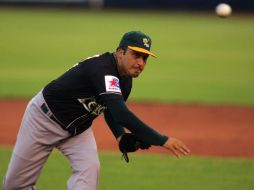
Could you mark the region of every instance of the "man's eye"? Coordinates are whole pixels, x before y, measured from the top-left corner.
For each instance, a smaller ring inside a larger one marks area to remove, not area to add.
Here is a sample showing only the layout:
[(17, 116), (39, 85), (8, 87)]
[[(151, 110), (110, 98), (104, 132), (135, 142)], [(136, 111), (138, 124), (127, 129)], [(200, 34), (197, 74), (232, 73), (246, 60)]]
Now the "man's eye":
[(141, 58), (144, 60), (145, 63), (148, 57), (148, 55), (142, 54), (137, 52), (133, 52), (133, 54), (136, 59)]
[(134, 54), (135, 58), (139, 58), (140, 57), (140, 53), (139, 55), (136, 51)]

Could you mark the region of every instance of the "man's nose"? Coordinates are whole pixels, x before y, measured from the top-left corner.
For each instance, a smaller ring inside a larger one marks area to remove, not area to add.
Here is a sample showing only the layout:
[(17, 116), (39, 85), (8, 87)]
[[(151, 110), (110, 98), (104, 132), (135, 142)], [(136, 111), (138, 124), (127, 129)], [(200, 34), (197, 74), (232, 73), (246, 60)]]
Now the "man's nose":
[(143, 59), (144, 58), (139, 58), (138, 60), (137, 58), (137, 63), (142, 70), (144, 69), (145, 63)]

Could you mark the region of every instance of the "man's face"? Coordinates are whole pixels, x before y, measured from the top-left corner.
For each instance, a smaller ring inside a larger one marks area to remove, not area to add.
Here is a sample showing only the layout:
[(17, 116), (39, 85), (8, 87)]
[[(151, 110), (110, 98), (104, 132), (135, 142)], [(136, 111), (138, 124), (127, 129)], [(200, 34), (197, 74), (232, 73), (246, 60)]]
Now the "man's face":
[(120, 65), (119, 69), (120, 69), (119, 73), (124, 75), (134, 77), (138, 77), (139, 75), (143, 70), (145, 66), (148, 55), (143, 53), (137, 52), (130, 49), (128, 49), (124, 52), (123, 50), (120, 50), (120, 54), (119, 59)]

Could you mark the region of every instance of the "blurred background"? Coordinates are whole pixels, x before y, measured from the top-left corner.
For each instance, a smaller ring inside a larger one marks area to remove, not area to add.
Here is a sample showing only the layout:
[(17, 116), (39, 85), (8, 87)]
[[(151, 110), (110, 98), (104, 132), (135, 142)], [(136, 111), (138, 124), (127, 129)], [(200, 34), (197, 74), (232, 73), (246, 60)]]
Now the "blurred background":
[[(253, 48), (254, 40), (253, 27), (253, 16), (254, 2), (249, 0), (236, 1), (238, 0), (224, 1), (230, 5), (233, 11), (229, 17), (225, 18), (218, 17), (215, 13), (215, 8), (222, 1), (214, 0), (195, 0), (191, 1), (177, 0), (142, 0), (138, 1), (132, 0), (120, 1), (106, 0), (0, 0), (1, 35), (0, 78), (0, 97), (31, 97), (47, 83), (79, 61), (89, 56), (115, 50), (123, 33), (132, 30), (140, 30), (151, 36), (154, 43), (152, 49), (158, 55), (158, 59), (149, 59), (149, 63), (155, 62), (159, 64), (149, 64), (142, 77), (136, 80), (131, 99), (140, 101), (153, 101), (215, 104), (254, 105), (254, 84), (253, 65), (254, 59)], [(152, 84), (153, 92), (149, 89)]]
[(130, 8), (141, 9), (164, 9), (169, 10), (167, 9), (176, 10), (176, 9), (183, 10), (210, 10), (214, 8), (217, 4), (222, 3), (227, 3), (231, 5), (235, 10), (240, 11), (238, 10), (247, 11), (253, 11), (254, 7), (254, 2), (251, 0), (226, 0), (222, 1), (218, 0), (138, 0), (140, 1), (132, 0), (119, 1), (117, 0), (2, 0), (0, 1), (2, 4), (29, 5), (53, 5), (76, 6), (90, 8), (105, 8), (103, 9), (112, 8), (122, 8), (126, 9)]
[[(98, 145), (101, 163), (100, 190), (127, 189), (131, 188), (140, 190), (170, 189), (179, 190), (188, 188), (188, 190), (236, 190), (240, 189), (249, 190), (254, 189), (254, 53), (254, 0), (128, 0), (0, 0), (0, 181), (6, 171), (21, 119), (28, 100), (49, 82), (59, 76), (78, 62), (92, 55), (115, 51), (122, 36), (127, 31), (140, 30), (151, 36), (153, 42), (152, 50), (159, 58), (149, 58), (145, 70), (139, 78), (135, 79), (129, 103), (130, 107), (140, 118), (161, 132), (176, 136), (183, 140), (192, 150), (192, 156), (180, 160), (164, 154), (158, 154), (155, 148), (150, 151), (131, 154), (129, 165), (122, 160), (115, 141), (106, 126), (102, 118), (95, 122), (94, 129)], [(72, 173), (66, 159), (56, 151), (50, 157), (38, 182), (37, 189), (66, 189), (66, 181)], [(215, 9), (219, 3), (228, 3), (232, 9), (232, 14), (227, 17), (216, 16)], [(105, 140), (104, 134), (108, 135)]]

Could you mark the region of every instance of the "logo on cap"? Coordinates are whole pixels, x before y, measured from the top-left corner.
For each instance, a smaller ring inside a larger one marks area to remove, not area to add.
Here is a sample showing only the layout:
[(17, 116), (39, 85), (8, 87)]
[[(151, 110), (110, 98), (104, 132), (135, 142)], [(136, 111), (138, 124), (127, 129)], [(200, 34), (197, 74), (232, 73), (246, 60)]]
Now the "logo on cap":
[(149, 43), (149, 39), (145, 38), (143, 38), (144, 47), (145, 45), (148, 49), (150, 47)]
[(126, 49), (127, 48), (131, 49), (131, 50), (139, 52), (150, 55), (154, 57), (156, 57), (156, 55), (151, 52), (150, 51), (151, 46), (152, 42), (150, 37), (142, 32), (138, 31), (131, 31), (126, 33), (125, 33), (122, 38), (119, 44), (118, 48)]

